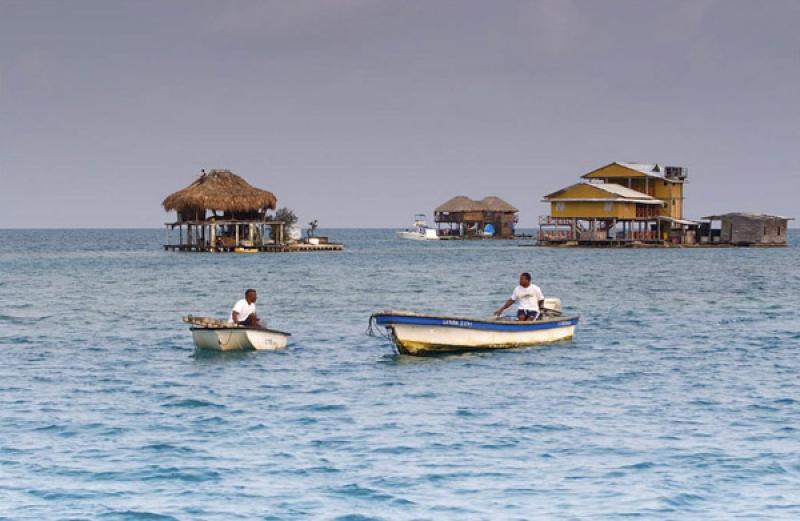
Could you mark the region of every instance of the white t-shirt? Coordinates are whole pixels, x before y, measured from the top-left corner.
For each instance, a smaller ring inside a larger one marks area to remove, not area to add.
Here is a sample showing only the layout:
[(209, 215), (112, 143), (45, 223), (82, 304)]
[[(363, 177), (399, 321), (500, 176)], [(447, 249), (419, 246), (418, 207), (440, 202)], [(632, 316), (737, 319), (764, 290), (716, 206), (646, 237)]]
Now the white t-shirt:
[(544, 300), (543, 294), (540, 288), (534, 284), (530, 284), (526, 289), (519, 284), (512, 293), (511, 300), (517, 303), (520, 310), (539, 311), (538, 303), (540, 300)]
[(234, 306), (231, 313), (229, 318), (229, 322), (234, 323), (233, 313), (234, 311), (238, 313), (238, 322), (241, 322), (245, 320), (252, 314), (256, 312), (256, 308), (255, 303), (252, 304), (248, 303), (246, 299), (240, 299)]

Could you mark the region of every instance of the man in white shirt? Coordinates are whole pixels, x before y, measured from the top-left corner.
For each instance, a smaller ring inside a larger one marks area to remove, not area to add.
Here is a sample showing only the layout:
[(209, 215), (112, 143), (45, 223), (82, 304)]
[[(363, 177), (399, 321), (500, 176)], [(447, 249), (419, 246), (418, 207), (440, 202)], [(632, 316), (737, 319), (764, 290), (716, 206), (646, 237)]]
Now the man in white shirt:
[(260, 325), (256, 313), (256, 308), (255, 303), (257, 299), (257, 295), (255, 289), (247, 289), (245, 293), (245, 298), (238, 301), (234, 306), (230, 314), (229, 322), (235, 324), (252, 327), (260, 327)]
[(518, 306), (517, 318), (521, 321), (536, 320), (544, 306), (544, 297), (541, 289), (537, 286), (531, 283), (531, 274), (526, 272), (520, 275), (519, 284), (513, 292), (511, 298), (504, 303), (494, 314), (498, 317), (502, 314), (504, 310), (511, 306), (516, 302)]

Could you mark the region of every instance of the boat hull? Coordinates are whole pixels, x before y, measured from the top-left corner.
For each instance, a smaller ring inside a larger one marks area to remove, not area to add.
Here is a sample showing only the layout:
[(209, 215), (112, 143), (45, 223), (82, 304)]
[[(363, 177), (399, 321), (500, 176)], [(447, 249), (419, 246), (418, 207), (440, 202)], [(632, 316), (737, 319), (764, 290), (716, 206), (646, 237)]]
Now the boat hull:
[(497, 320), (482, 320), (448, 317), (438, 317), (404, 314), (375, 314), (376, 324), (387, 328), (399, 352), (403, 354), (420, 355), (462, 351), (490, 349), (504, 349), (543, 344), (567, 340), (573, 338), (579, 317), (557, 317), (540, 321), (524, 322)]
[(216, 351), (250, 350), (277, 351), (285, 349), (288, 344), (289, 333), (267, 329), (237, 328), (191, 328), (194, 343), (197, 348)]
[(399, 231), (395, 233), (399, 239), (412, 240), (424, 241), (429, 240), (439, 240), (438, 236), (430, 234), (424, 234), (419, 232), (403, 231)]

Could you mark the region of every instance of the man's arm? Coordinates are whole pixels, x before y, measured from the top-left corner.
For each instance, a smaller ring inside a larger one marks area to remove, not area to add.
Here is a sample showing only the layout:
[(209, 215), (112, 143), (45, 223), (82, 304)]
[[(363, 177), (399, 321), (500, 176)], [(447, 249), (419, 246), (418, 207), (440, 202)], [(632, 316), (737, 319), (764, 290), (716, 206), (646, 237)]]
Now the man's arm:
[(495, 316), (500, 316), (504, 310), (511, 306), (511, 304), (512, 306), (514, 301), (512, 299), (508, 299), (495, 313)]
[(236, 323), (240, 322), (239, 321), (239, 312), (235, 310), (233, 310), (232, 313), (233, 322)]

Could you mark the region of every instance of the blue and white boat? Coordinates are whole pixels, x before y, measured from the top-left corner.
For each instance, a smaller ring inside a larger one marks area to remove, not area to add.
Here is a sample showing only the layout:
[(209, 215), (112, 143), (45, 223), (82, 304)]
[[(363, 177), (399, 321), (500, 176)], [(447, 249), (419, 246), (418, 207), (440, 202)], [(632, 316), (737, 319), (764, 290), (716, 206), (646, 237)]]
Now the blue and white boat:
[(519, 321), (511, 319), (471, 318), (421, 314), (401, 311), (383, 311), (372, 315), (371, 324), (385, 327), (400, 354), (423, 355), (451, 352), (488, 349), (502, 349), (543, 344), (573, 339), (579, 316), (564, 316), (554, 313), (536, 321)]

